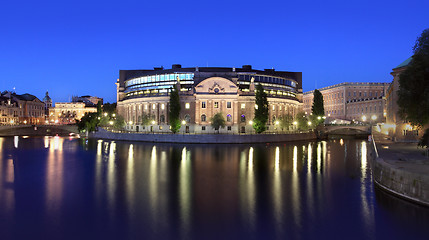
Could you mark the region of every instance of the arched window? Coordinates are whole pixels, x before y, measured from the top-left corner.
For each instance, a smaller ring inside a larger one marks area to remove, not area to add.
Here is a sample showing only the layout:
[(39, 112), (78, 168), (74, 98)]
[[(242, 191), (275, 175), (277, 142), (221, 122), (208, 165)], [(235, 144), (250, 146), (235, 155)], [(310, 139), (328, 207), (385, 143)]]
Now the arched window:
[(227, 116), (227, 122), (232, 122), (232, 117), (229, 113)]
[(246, 118), (244, 114), (242, 115), (241, 116), (241, 122), (246, 122)]
[(188, 123), (190, 123), (191, 119), (190, 115), (188, 114), (186, 114), (184, 118), (184, 120)]
[(202, 115), (201, 116), (201, 122), (206, 122), (206, 115), (204, 114)]
[(165, 116), (163, 115), (160, 116), (160, 121), (161, 123), (165, 123)]

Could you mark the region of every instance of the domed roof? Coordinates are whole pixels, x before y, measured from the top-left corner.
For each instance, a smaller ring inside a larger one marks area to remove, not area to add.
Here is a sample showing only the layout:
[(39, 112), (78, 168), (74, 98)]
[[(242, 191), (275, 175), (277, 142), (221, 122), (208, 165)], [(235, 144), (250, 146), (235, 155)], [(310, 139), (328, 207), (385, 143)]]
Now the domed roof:
[(45, 97), (43, 99), (44, 102), (52, 102), (52, 100), (49, 96), (48, 94), (49, 94), (47, 90)]

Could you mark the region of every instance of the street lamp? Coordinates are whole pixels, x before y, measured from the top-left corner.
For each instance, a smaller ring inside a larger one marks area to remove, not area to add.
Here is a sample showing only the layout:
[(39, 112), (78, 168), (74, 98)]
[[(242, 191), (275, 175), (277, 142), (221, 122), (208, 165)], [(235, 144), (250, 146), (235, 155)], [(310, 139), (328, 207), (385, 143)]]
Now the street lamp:
[(109, 113), (104, 113), (104, 116), (107, 116), (108, 114)]
[(129, 125), (132, 125), (134, 123), (131, 121), (129, 121)]
[(368, 118), (364, 115), (363, 117), (362, 115), (362, 121), (364, 121), (364, 123), (367, 119)]
[(378, 118), (376, 117), (378, 116), (374, 115), (370, 118), (374, 121)]
[(155, 121), (153, 119), (151, 123), (152, 123), (153, 126), (155, 123)]
[(275, 125), (279, 125), (279, 121), (275, 121)]
[(181, 123), (183, 124), (181, 125), (186, 125), (186, 121), (184, 120), (183, 119)]
[(308, 125), (311, 126), (312, 122), (310, 121), (308, 121)]
[(113, 125), (113, 121), (109, 121), (109, 124), (112, 125)]
[(252, 125), (253, 123), (252, 119), (251, 121), (250, 119), (249, 124)]

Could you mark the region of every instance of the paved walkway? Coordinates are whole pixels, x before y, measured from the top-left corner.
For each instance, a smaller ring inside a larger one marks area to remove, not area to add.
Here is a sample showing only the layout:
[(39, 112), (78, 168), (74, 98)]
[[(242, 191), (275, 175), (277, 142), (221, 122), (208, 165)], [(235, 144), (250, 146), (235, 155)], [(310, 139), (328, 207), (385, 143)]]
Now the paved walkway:
[(417, 143), (396, 143), (390, 140), (389, 140), (387, 136), (381, 133), (373, 131), (373, 134), (379, 156), (381, 158), (387, 163), (395, 166), (399, 169), (409, 171), (414, 173), (425, 174), (429, 175), (429, 159), (425, 155), (425, 148), (417, 147)]

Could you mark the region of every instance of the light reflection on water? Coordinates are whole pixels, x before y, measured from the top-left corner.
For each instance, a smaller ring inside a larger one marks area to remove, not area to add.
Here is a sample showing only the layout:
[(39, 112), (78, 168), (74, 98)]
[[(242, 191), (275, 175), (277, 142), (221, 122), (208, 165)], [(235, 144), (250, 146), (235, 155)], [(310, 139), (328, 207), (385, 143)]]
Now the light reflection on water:
[[(369, 168), (370, 145), (365, 141), (348, 139), (267, 145), (179, 145), (135, 143), (95, 140), (84, 142), (56, 137), (39, 138), (0, 138), (0, 154), (2, 162), (0, 166), (0, 215), (15, 219), (17, 225), (9, 229), (18, 229), (29, 222), (22, 220), (32, 211), (32, 223), (44, 230), (60, 225), (62, 229), (49, 234), (62, 239), (63, 234), (75, 231), (108, 238), (141, 236), (160, 238), (235, 238), (316, 238), (322, 235), (359, 238), (377, 238), (380, 233), (402, 235), (409, 234), (409, 230), (402, 232), (396, 225), (403, 225), (403, 218), (394, 222), (385, 219), (385, 210), (380, 210), (376, 201)], [(415, 213), (422, 214), (419, 219), (429, 220), (429, 212), (424, 209)], [(415, 226), (417, 236), (427, 232)], [(6, 222), (1, 218), (0, 224), (10, 226), (14, 221)], [(396, 201), (396, 206), (400, 208), (404, 203)]]

